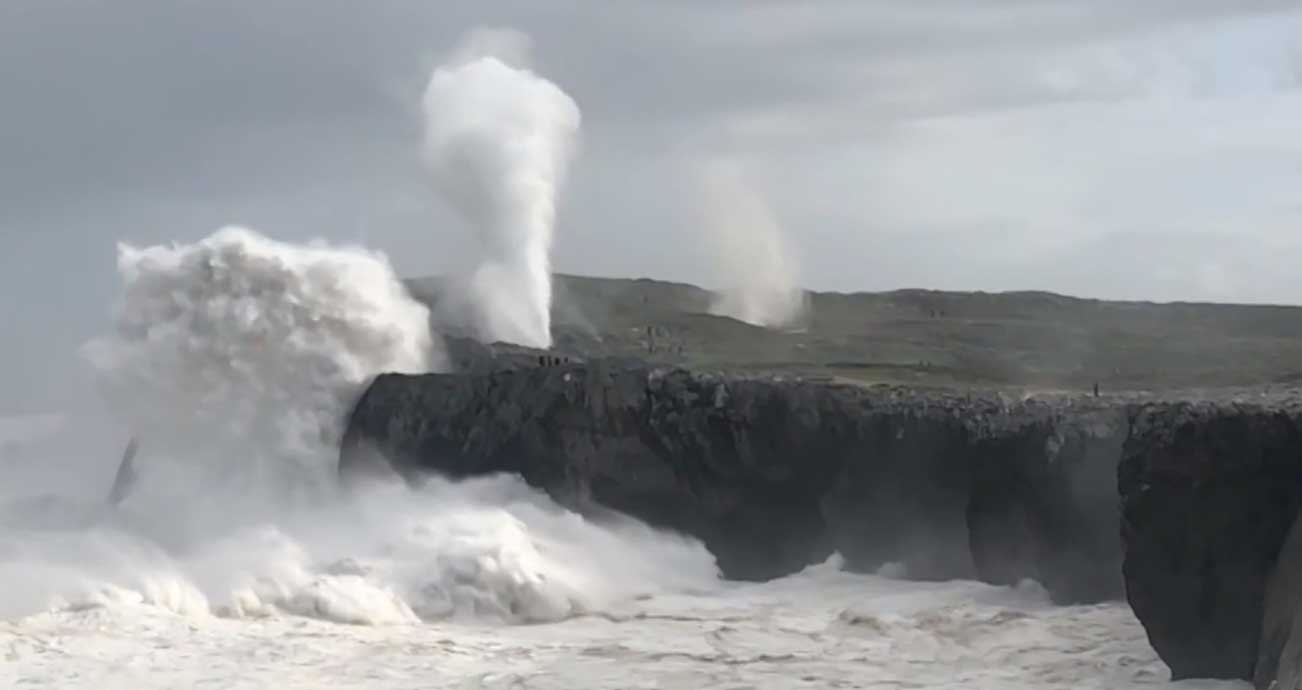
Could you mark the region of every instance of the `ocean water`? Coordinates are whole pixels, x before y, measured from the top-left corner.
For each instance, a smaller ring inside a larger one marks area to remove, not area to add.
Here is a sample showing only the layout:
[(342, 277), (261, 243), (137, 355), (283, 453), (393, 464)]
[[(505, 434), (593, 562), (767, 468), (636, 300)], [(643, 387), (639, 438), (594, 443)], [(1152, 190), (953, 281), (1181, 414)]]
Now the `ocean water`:
[[(127, 598), (108, 605), (62, 609), (0, 624), (0, 649), (5, 649), (0, 678), (5, 687), (162, 688), (175, 687), (294, 688), (1114, 688), (1163, 686), (1167, 670), (1147, 649), (1136, 623), (1121, 606), (1053, 609), (1033, 589), (1000, 591), (968, 583), (921, 585), (843, 574), (827, 568), (766, 585), (722, 586), (708, 593), (661, 595), (612, 607), (609, 611), (544, 624), (522, 625), (446, 622), (351, 625), (286, 613), (247, 621), (177, 611)], [(1230, 684), (1181, 683), (1185, 687), (1236, 687)]]
[(7, 486), (0, 504), (0, 688), (557, 688), (774, 688), (1247, 688), (1245, 684), (1203, 682), (1167, 683), (1169, 672), (1147, 644), (1141, 627), (1124, 604), (1054, 607), (1034, 582), (1011, 588), (968, 582), (925, 583), (843, 572), (837, 558), (768, 584), (720, 581), (712, 557), (696, 542), (630, 522), (594, 524), (566, 511), (512, 477), (492, 477), (458, 484), (434, 479), (419, 490), (385, 482), (306, 500), (269, 501), (248, 491), (204, 494), (146, 488), (114, 510), (88, 492), (76, 496)]

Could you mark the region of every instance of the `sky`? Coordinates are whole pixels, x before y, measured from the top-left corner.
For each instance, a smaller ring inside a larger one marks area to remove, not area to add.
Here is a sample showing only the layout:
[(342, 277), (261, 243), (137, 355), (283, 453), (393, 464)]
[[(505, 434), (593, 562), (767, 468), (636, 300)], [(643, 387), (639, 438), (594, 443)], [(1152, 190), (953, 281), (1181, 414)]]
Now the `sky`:
[(403, 275), (434, 274), (460, 265), (476, 250), (473, 232), (440, 202), (420, 161), (420, 96), (431, 71), (470, 29), (507, 26), (530, 36), (534, 69), (569, 92), (582, 109), (582, 144), (562, 198), (553, 263), (560, 272), (661, 278), (715, 284), (693, 174), (710, 160), (740, 165), (784, 229), (807, 288), (846, 291), (916, 287), (986, 291), (1040, 289), (1099, 298), (1302, 303), (1302, 82), (1302, 0), (483, 0), (457, 3), (422, 0), (5, 0), (0, 8), (0, 413), (44, 411), (86, 394), (75, 349), (107, 326), (115, 289), (115, 243), (191, 242), (227, 224), (244, 224), (279, 239), (356, 241), (387, 252)]

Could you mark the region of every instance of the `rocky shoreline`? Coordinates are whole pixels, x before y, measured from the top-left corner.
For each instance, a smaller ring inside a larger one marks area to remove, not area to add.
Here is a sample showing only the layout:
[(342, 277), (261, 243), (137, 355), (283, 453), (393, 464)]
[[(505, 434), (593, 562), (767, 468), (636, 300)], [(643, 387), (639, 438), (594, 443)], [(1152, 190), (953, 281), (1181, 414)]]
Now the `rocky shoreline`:
[(1176, 395), (1011, 395), (994, 391), (969, 393), (668, 369), (617, 361), (545, 364), (465, 374), (383, 375), (376, 380), (356, 406), (343, 445), (339, 471), (347, 477), (382, 462), (413, 479), (430, 470), (455, 477), (514, 472), (570, 507), (592, 514), (612, 509), (701, 538), (729, 578), (762, 579), (788, 574), (839, 550), (851, 568), (871, 573), (886, 566), (917, 579), (975, 578), (1002, 585), (1033, 577), (1060, 603), (1086, 603), (1127, 597), (1175, 677), (1255, 678), (1261, 687), (1291, 682), (1294, 615), (1279, 615), (1280, 606), (1298, 606), (1289, 586), (1302, 571), (1275, 566), (1302, 499), (1302, 427), (1297, 406), (1287, 393), (1205, 391)]

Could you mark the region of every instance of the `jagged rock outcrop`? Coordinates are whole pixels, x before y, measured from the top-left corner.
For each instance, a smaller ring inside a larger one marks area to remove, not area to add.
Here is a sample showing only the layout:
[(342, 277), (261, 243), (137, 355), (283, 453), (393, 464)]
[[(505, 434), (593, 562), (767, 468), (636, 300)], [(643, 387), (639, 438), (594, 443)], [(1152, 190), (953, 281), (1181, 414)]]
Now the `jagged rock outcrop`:
[(916, 578), (980, 577), (990, 582), (1012, 582), (1029, 576), (1042, 582), (1058, 602), (1094, 601), (1121, 595), (1115, 467), (1127, 427), (1124, 407), (1099, 399), (1009, 400), (996, 395), (967, 395), (663, 370), (597, 361), (581, 365), (525, 368), (474, 375), (380, 376), (358, 403), (345, 437), (340, 469), (345, 475), (363, 470), (376, 451), (406, 475), (435, 471), (456, 476), (512, 471), (579, 510), (613, 509), (702, 538), (729, 577), (757, 580), (789, 573), (839, 550), (852, 568), (871, 570), (896, 561)]
[[(1123, 514), (1124, 572), (1129, 601), (1158, 653), (1171, 668), (1175, 678), (1203, 677), (1253, 679), (1265, 689), (1274, 679), (1274, 649), (1283, 649), (1274, 632), (1290, 626), (1290, 622), (1264, 622), (1262, 614), (1280, 615), (1279, 609), (1266, 607), (1267, 585), (1274, 576), (1276, 588), (1302, 585), (1296, 572), (1277, 573), (1282, 545), (1302, 506), (1302, 422), (1296, 405), (1285, 401), (1250, 404), (1232, 402), (1158, 403), (1135, 407), (1118, 472)], [(1263, 625), (1270, 627), (1265, 646), (1261, 646)], [(1259, 655), (1267, 661), (1258, 671)]]

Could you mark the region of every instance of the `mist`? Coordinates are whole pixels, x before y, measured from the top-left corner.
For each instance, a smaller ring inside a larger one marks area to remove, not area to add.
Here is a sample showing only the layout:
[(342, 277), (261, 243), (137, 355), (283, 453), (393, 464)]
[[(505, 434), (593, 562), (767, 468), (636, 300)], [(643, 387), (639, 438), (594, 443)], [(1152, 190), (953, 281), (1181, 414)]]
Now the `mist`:
[(744, 170), (733, 162), (713, 161), (701, 166), (699, 173), (702, 229), (717, 273), (714, 281), (721, 286), (711, 307), (711, 313), (737, 319), (754, 325), (772, 328), (797, 326), (808, 308), (807, 297), (800, 283), (801, 277), (795, 252), (776, 216), (766, 201), (746, 178)]

